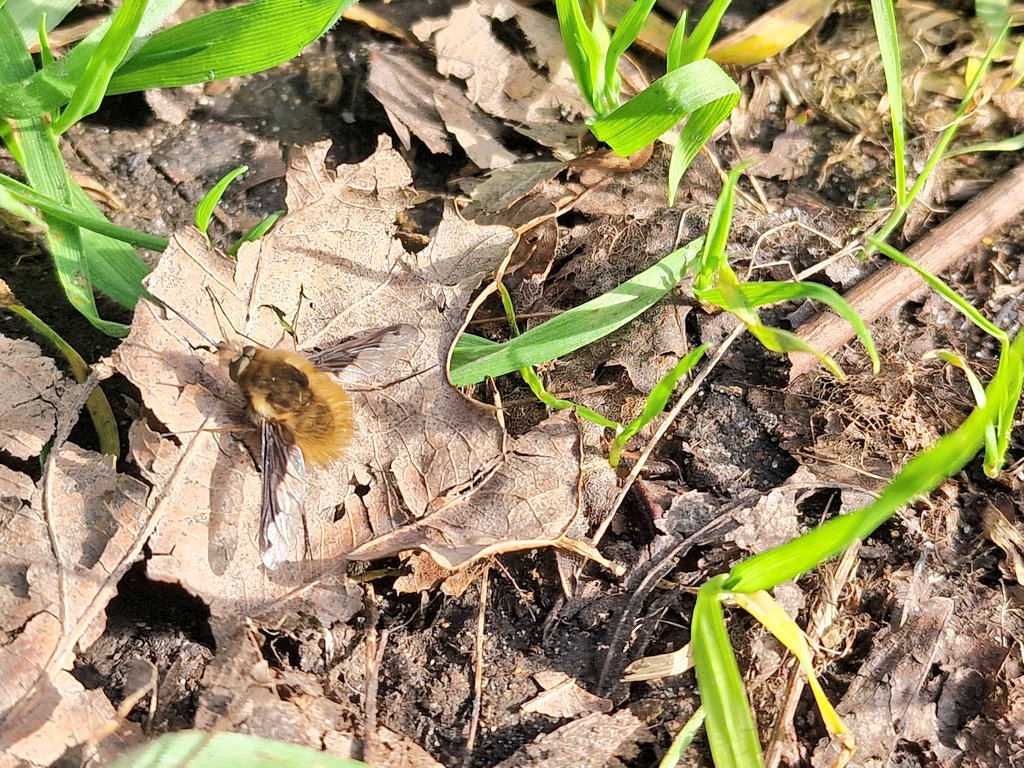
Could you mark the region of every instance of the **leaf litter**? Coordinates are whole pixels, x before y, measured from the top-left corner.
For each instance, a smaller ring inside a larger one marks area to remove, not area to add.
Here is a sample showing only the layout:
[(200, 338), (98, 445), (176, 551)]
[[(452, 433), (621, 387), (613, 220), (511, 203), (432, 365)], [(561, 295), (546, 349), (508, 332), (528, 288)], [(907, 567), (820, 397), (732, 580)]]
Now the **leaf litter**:
[[(508, 440), (492, 414), (461, 396), (445, 379), (444, 361), (480, 280), (503, 260), (516, 239), (508, 228), (465, 223), (448, 207), (428, 248), (410, 255), (392, 235), (395, 219), (410, 201), (408, 167), (384, 141), (373, 157), (330, 178), (323, 169), (326, 145), (296, 154), (289, 169), (289, 215), (259, 244), (241, 250), (236, 264), (207, 248), (198, 233), (179, 232), (147, 284), (151, 293), (174, 309), (170, 313), (146, 303), (137, 314), (130, 336), (115, 356), (116, 365), (140, 390), (144, 403), (167, 435), (139, 426), (133, 432), (132, 451), (145, 477), (170, 506), (149, 542), (153, 554), (146, 567), (151, 578), (177, 582), (209, 602), (214, 614), (274, 610), (298, 589), (308, 610), (326, 620), (346, 619), (359, 605), (355, 590), (343, 586), (343, 559), (375, 559), (419, 549), (451, 571), (494, 553), (554, 544), (573, 548), (563, 535), (582, 510), (582, 453), (578, 423), (568, 415), (553, 416), (523, 436)], [(212, 292), (231, 326), (247, 338), (270, 347), (283, 342), (278, 315), (292, 317), (302, 296), (297, 333), (301, 348), (332, 343), (348, 335), (401, 321), (417, 326), (421, 340), (411, 356), (373, 380), (351, 384), (357, 420), (356, 439), (341, 461), (311, 474), (305, 492), (311, 554), (297, 541), (288, 563), (272, 574), (261, 568), (256, 542), (260, 492), (253, 432), (245, 428), (244, 403), (223, 369), (201, 347), (202, 341), (175, 313), (180, 313), (215, 335), (219, 315), (207, 292)], [(175, 471), (186, 479), (173, 486), (167, 480)]]
[[(237, 265), (210, 266), (220, 258), (190, 234), (180, 233), (150, 289), (217, 335), (217, 324), (203, 287), (210, 284), (234, 324), (263, 343), (288, 345), (271, 305), (289, 319), (304, 295), (298, 325), (298, 343), (304, 348), (329, 343), (366, 329), (414, 318), (422, 334), (419, 351), (380, 377), (355, 383), (360, 439), (347, 460), (311, 478), (308, 504), (315, 526), (313, 559), (297, 550), (290, 566), (271, 575), (259, 568), (256, 537), (259, 485), (254, 459), (257, 449), (252, 431), (242, 431), (244, 406), (233, 385), (205, 352), (189, 348), (200, 341), (173, 316), (145, 306), (140, 312), (132, 339), (118, 358), (137, 374), (151, 418), (132, 427), (133, 455), (153, 491), (141, 506), (106, 466), (92, 478), (85, 475), (77, 483), (104, 490), (105, 506), (89, 513), (89, 524), (114, 535), (100, 555), (102, 566), (88, 570), (97, 556), (95, 541), (62, 541), (62, 566), (47, 552), (47, 522), (86, 536), (83, 524), (45, 519), (42, 489), (24, 474), (0, 466), (4, 517), (26, 515), (18, 524), (25, 548), (7, 547), (3, 573), (16, 598), (7, 612), (11, 631), (19, 633), (3, 655), (5, 682), (14, 700), (51, 703), (66, 698), (49, 710), (54, 723), (71, 717), (63, 734), (51, 727), (44, 736), (59, 735), (55, 745), (44, 745), (44, 739), (19, 730), (17, 747), (7, 752), (37, 762), (51, 762), (65, 745), (78, 740), (112, 712), (99, 691), (87, 691), (67, 673), (72, 645), (85, 646), (103, 626), (96, 613), (120, 575), (121, 561), (133, 558), (146, 540), (154, 554), (147, 564), (150, 577), (180, 582), (212, 604), (215, 614), (239, 610), (263, 618), (289, 610), (314, 615), (326, 622), (349, 616), (372, 603), (345, 584), (341, 557), (358, 546), (366, 556), (382, 556), (410, 547), (423, 551), (406, 557), (408, 590), (424, 589), (447, 576), (441, 591), (456, 595), (455, 583), (473, 578), (486, 554), (503, 550), (500, 516), (489, 516), (492, 505), (542, 479), (557, 465), (560, 484), (553, 487), (549, 501), (572, 508), (565, 517), (528, 526), (546, 510), (533, 502), (518, 507), (515, 499), (503, 509), (508, 537), (525, 545), (533, 541), (551, 543), (568, 530), (575, 536), (583, 513), (598, 505), (584, 498), (601, 475), (590, 472), (595, 458), (593, 430), (582, 431), (569, 416), (549, 419), (536, 426), (537, 419), (521, 419), (522, 435), (504, 436), (488, 410), (453, 397), (443, 375), (443, 362), (453, 335), (464, 321), (466, 301), (478, 280), (505, 257), (514, 237), (499, 225), (486, 230), (463, 222), (448, 208), (426, 251), (413, 255), (387, 239), (394, 213), (409, 205), (408, 171), (394, 153), (383, 147), (373, 161), (343, 171), (339, 184), (318, 172), (322, 158), (319, 150), (296, 156), (290, 175), (290, 216), (267, 242), (242, 252)], [(400, 122), (409, 121), (408, 134), (453, 148), (446, 131), (480, 167), (499, 167), (506, 159), (491, 146), (470, 152), (476, 131), (495, 139), (498, 130), (487, 115), (494, 115), (514, 129), (541, 126), (539, 140), (574, 129), (571, 106), (564, 110), (534, 92), (535, 74), (544, 74), (544, 49), (529, 32), (531, 13), (501, 3), (480, 3), (468, 9), (459, 9), (445, 20), (422, 22), (416, 33), (439, 51), (439, 66), (451, 83), (466, 84), (466, 91), (435, 102), (428, 116), (416, 116), (416, 110), (430, 101), (412, 102), (390, 116), (401, 138)], [(546, 258), (542, 279), (553, 273), (537, 305), (516, 303), (541, 314), (573, 304), (581, 291), (600, 290), (618, 282), (637, 265), (622, 262), (623, 250), (660, 251), (663, 243), (650, 244), (651, 235), (676, 226), (676, 219), (657, 215), (661, 180), (655, 173), (647, 175), (648, 194), (619, 194), (625, 188), (634, 193), (645, 177), (632, 173), (584, 198), (576, 208), (575, 223), (569, 222), (569, 243), (559, 242), (557, 263)], [(342, 690), (332, 690), (305, 673), (267, 669), (257, 643), (250, 636), (244, 659), (248, 678), (234, 670), (203, 704), (199, 711), (210, 718), (196, 725), (265, 728), (285, 727), (295, 718), (291, 735), (344, 753), (342, 741), (351, 740), (352, 713), (329, 706), (327, 700), (344, 701), (357, 676), (334, 681)], [(953, 636), (963, 647), (923, 651), (913, 675), (922, 680), (937, 669), (947, 681), (936, 709), (921, 712), (903, 702), (907, 722), (918, 723), (908, 733), (924, 747), (953, 761), (951, 745), (967, 743), (979, 755), (1011, 731), (990, 721), (976, 716), (958, 734), (960, 709), (953, 700), (957, 691), (969, 691), (980, 672), (986, 681), (998, 679), (1002, 656), (991, 654), (998, 663), (980, 662), (975, 643), (988, 632), (999, 641), (988, 619), (999, 614), (995, 606), (963, 600), (956, 595), (965, 624), (956, 624)], [(631, 643), (635, 621), (643, 620), (644, 637), (665, 639), (660, 610), (680, 599), (660, 588), (683, 551), (698, 544), (692, 532), (683, 545), (660, 538), (638, 562), (620, 591), (629, 596), (628, 611), (596, 581), (587, 582), (569, 609), (553, 617), (558, 620), (576, 619), (590, 627), (606, 622), (612, 605), (619, 620), (621, 642), (613, 642), (605, 664), (606, 680), (618, 680), (619, 661), (647, 643)], [(630, 333), (567, 364), (558, 363), (546, 381), (553, 391), (584, 391), (597, 380), (596, 372), (609, 361), (621, 367), (637, 389), (644, 392), (657, 377), (659, 364), (684, 351), (687, 335), (673, 328), (695, 319), (704, 342), (714, 327), (702, 317), (684, 317), (685, 310), (672, 309), (639, 321), (640, 336)], [(557, 764), (548, 758), (568, 745), (612, 765), (619, 751), (613, 743), (617, 726), (625, 728), (622, 743), (632, 747), (643, 723), (624, 708), (612, 716), (600, 712), (570, 724), (522, 748), (507, 764)], [(802, 492), (794, 483), (763, 496), (770, 483), (756, 482), (762, 501), (745, 503), (746, 512), (729, 514), (729, 522), (743, 526), (730, 540), (742, 550), (763, 542), (766, 520), (796, 528), (815, 510), (816, 493), (805, 505)], [(658, 525), (674, 522), (688, 498), (704, 518), (720, 511), (722, 496), (735, 496), (735, 487), (742, 479), (714, 473), (725, 480), (709, 483), (712, 492), (695, 495), (659, 481), (638, 481), (635, 494), (655, 512), (668, 512)], [(559, 167), (531, 169), (524, 180), (515, 168), (493, 189), (478, 188), (478, 207), (486, 213), (522, 196)], [(665, 457), (685, 465), (677, 474), (692, 482), (704, 441), (721, 446), (721, 438), (685, 425), (676, 434), (678, 449)], [(545, 643), (530, 647), (530, 654), (494, 653), (493, 681), (512, 684), (536, 650), (536, 664), (552, 664), (552, 633), (545, 633)], [(735, 553), (717, 547), (689, 557), (682, 586), (695, 586), (703, 577), (725, 569)], [(906, 631), (886, 638), (880, 634), (862, 675), (891, 680), (883, 662), (888, 656), (906, 654)], [(446, 678), (425, 663), (423, 674), (439, 678), (432, 685), (414, 684), (409, 692), (389, 690), (411, 707), (422, 705), (415, 697), (427, 693), (463, 699), (464, 689), (447, 685), (457, 677)], [(486, 71), (489, 58), (502, 59), (514, 55), (496, 32), (512, 22), (533, 48), (499, 72)], [(461, 732), (463, 711), (452, 707), (426, 711), (430, 727), (445, 738)], [(89, 606), (86, 614), (69, 610), (63, 630), (48, 611), (61, 605), (60, 573), (76, 598)], [(833, 420), (832, 431), (865, 444), (886, 431)], [(44, 690), (26, 688), (32, 677), (11, 664), (11, 653), (50, 673)], [(238, 715), (249, 704), (286, 704), (289, 697), (294, 707), (279, 706), (282, 717), (250, 720)], [(479, 33), (477, 49), (462, 47), (457, 34), (442, 33), (444, 25), (464, 21)], [(57, 448), (53, 479), (62, 478), (61, 466), (92, 465), (92, 458)], [(895, 700), (886, 685), (879, 695), (866, 696), (851, 687), (849, 704), (862, 709), (873, 698), (892, 710)], [(948, 526), (948, 540), (938, 542), (941, 554), (956, 568), (965, 565), (963, 552), (953, 550), (955, 526)], [(245, 687), (234, 712), (224, 719), (216, 706), (219, 693)], [(622, 351), (632, 344), (647, 351), (652, 338), (657, 353), (649, 366), (640, 366)], [(706, 208), (718, 186), (717, 177), (712, 173), (706, 190), (691, 183), (691, 200)], [(749, 377), (739, 379), (741, 386), (717, 391), (755, 404)], [(877, 553), (886, 544), (880, 541), (862, 569), (877, 563), (884, 569), (899, 555)], [(896, 533), (922, 534), (912, 513), (894, 522)], [(905, 567), (897, 574), (883, 573), (874, 584), (894, 582), (893, 592), (910, 581)], [(454, 632), (420, 632), (435, 637), (445, 652), (463, 639)], [(600, 403), (609, 412), (630, 410), (629, 399), (617, 394)], [(874, 739), (878, 754), (888, 754), (895, 736), (889, 728)], [(803, 165), (781, 163), (777, 178), (810, 174)], [(492, 700), (520, 705), (534, 695), (483, 698), (485, 710)], [(948, 729), (941, 741), (918, 736), (936, 731), (936, 717), (954, 716), (937, 727)], [(759, 358), (751, 357), (752, 362), (734, 362), (733, 379), (748, 374)], [(47, 410), (35, 439), (40, 446), (52, 431)], [(765, 256), (785, 256), (796, 244), (783, 241), (781, 247), (765, 248)], [(81, 500), (69, 491), (52, 497), (74, 510)], [(1019, 694), (1007, 708), (1006, 720), (1020, 722)], [(736, 465), (735, 456), (717, 457), (709, 451), (707, 465)], [(365, 663), (362, 644), (343, 645), (355, 659), (354, 664)], [(419, 658), (402, 650), (396, 663), (415, 667)], [(323, 632), (324, 658), (331, 659), (330, 643), (342, 643)], [(750, 123), (760, 131), (772, 120), (756, 113)], [(820, 486), (837, 487), (836, 478), (817, 473)], [(518, 667), (503, 679), (500, 665), (511, 659)], [(721, 420), (720, 398), (710, 401), (713, 419)], [(136, 513), (136, 525), (118, 511), (122, 505)], [(432, 82), (426, 67), (418, 67), (419, 83)], [(646, 566), (650, 574), (648, 591), (638, 582)], [(875, 596), (875, 604), (889, 606), (892, 595)], [(389, 725), (402, 718), (398, 706), (390, 711)], [(807, 439), (822, 453), (822, 434)], [(124, 553), (107, 574), (108, 556)], [(559, 643), (585, 640), (568, 631)], [(573, 679), (588, 681), (588, 670), (573, 671)], [(850, 161), (863, 162), (871, 153), (855, 152)], [(384, 729), (376, 728), (378, 744), (388, 743)], [(440, 562), (464, 567), (456, 576)], [(305, 215), (304, 205), (319, 211), (321, 218)], [(820, 215), (838, 219), (838, 214), (826, 206)], [(86, 574), (92, 573), (94, 585), (90, 601)], [(368, 718), (367, 739), (373, 741), (373, 718)], [(751, 151), (747, 138), (736, 137), (745, 152)], [(502, 723), (502, 717), (492, 712), (486, 723)], [(836, 231), (849, 231), (848, 222), (837, 221)], [(505, 637), (497, 630), (487, 640), (501, 642)], [(155, 519), (156, 534), (148, 536), (149, 519)], [(501, 621), (502, 611), (493, 611), (488, 620)], [(645, 602), (656, 586), (664, 592)], [(626, 225), (608, 219), (617, 215), (630, 222)], [(308, 709), (314, 720), (297, 721)], [(806, 214), (806, 195), (796, 213)], [(815, 411), (806, 420), (828, 418)], [(779, 186), (768, 186), (768, 195), (778, 194)], [(780, 98), (771, 97), (764, 104), (777, 105)], [(443, 719), (455, 712), (456, 725)], [(875, 102), (868, 98), (869, 113), (874, 114)], [(912, 617), (906, 628), (919, 630)], [(881, 469), (886, 476), (897, 462)], [(786, 202), (797, 200), (791, 188)], [(576, 494), (570, 487), (574, 482), (582, 487)], [(32, 712), (25, 704), (14, 712)], [(875, 754), (868, 738), (866, 754)], [(577, 732), (584, 736), (577, 742), (570, 737)], [(859, 617), (868, 616), (869, 601)], [(393, 674), (402, 686), (407, 679)], [(789, 413), (789, 423), (801, 421)], [(42, 720), (25, 720), (30, 727)], [(946, 489), (951, 499), (957, 488)], [(276, 685), (286, 694), (272, 692)]]

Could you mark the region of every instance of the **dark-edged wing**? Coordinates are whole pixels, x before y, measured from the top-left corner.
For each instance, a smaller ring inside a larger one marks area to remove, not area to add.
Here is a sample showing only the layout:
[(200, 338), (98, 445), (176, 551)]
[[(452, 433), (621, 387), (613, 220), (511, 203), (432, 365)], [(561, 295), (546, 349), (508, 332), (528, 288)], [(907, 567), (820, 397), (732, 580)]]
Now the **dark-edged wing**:
[(306, 473), (303, 455), (286, 426), (270, 421), (264, 421), (262, 427), (261, 467), (262, 471), (262, 500), (260, 526), (260, 547), (262, 560), (267, 570), (274, 570), (287, 559), (295, 538), (293, 531), (304, 530), (303, 501)]
[(415, 327), (405, 324), (396, 324), (375, 330), (369, 331), (347, 340), (321, 350), (316, 350), (308, 354), (308, 358), (313, 365), (329, 373), (353, 372), (371, 376), (400, 359), (416, 344), (420, 336), (419, 332)]

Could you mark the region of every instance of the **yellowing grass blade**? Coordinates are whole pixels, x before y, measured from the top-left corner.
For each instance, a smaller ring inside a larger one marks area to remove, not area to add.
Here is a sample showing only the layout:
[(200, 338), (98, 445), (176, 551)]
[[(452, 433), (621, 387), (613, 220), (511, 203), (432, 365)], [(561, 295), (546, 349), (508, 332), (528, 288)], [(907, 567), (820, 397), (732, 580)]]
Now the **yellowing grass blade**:
[(781, 607), (768, 592), (762, 591), (749, 594), (735, 594), (731, 596), (731, 601), (748, 612), (787, 648), (795, 657), (806, 675), (824, 724), (831, 735), (839, 740), (844, 750), (852, 752), (854, 745), (853, 738), (821, 687), (814, 673), (812, 656), (805, 635), (797, 624)]
[(708, 53), (709, 58), (722, 64), (749, 65), (760, 62), (786, 49), (804, 35), (820, 20), (826, 16), (833, 4), (832, 0), (788, 0), (757, 19), (749, 25), (712, 46)]

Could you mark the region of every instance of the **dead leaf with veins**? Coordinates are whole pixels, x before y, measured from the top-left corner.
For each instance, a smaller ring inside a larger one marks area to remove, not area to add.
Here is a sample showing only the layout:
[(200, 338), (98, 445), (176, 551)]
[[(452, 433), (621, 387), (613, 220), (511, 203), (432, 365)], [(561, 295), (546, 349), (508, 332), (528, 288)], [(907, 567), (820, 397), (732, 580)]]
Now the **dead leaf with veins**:
[(115, 716), (113, 707), (100, 689), (88, 690), (70, 673), (77, 650), (88, 648), (105, 629), (104, 608), (116, 592), (118, 582), (141, 551), (154, 510), (147, 507), (144, 485), (115, 471), (112, 459), (67, 444), (53, 448), (46, 475), (38, 487), (26, 476), (0, 466), (0, 515), (0, 578), (13, 589), (3, 590), (0, 608), (5, 639), (0, 650), (0, 675), (5, 705), (0, 714), (0, 754), (35, 765), (47, 765), (58, 759), (66, 750), (84, 741)]
[[(453, 9), (447, 18), (420, 20), (412, 25), (411, 31), (422, 42), (431, 42), (436, 52), (438, 73), (465, 81), (467, 99), (484, 112), (505, 122), (512, 128), (545, 146), (565, 149), (576, 155), (585, 128), (576, 117), (588, 111), (574, 82), (555, 20), (532, 9), (501, 0), (482, 0)], [(511, 50), (495, 37), (493, 26), (513, 22), (530, 42), (530, 53), (521, 55)], [(448, 129), (462, 140), (456, 126)], [(443, 118), (447, 120), (444, 109), (438, 106)]]
[(0, 400), (0, 450), (22, 460), (38, 456), (53, 435), (59, 400), (68, 383), (50, 358), (43, 355), (39, 347), (30, 341), (10, 338), (0, 335), (0, 388), (5, 394)]
[(262, 242), (241, 250), (236, 264), (207, 248), (198, 233), (177, 233), (148, 284), (150, 292), (215, 336), (218, 323), (206, 289), (214, 293), (234, 328), (257, 343), (273, 347), (283, 335), (274, 309), (291, 318), (303, 296), (297, 335), (302, 348), (329, 344), (361, 331), (400, 322), (418, 326), (421, 344), (409, 358), (370, 380), (351, 387), (357, 423), (354, 443), (341, 460), (309, 475), (305, 494), (311, 557), (299, 541), (284, 566), (270, 574), (260, 566), (257, 538), (261, 485), (254, 458), (258, 450), (238, 389), (212, 355), (198, 348), (204, 341), (177, 316), (144, 302), (137, 313), (131, 334), (116, 354), (117, 367), (138, 386), (145, 404), (174, 437), (164, 437), (140, 427), (133, 431), (132, 451), (145, 477), (161, 495), (167, 478), (189, 454), (189, 466), (151, 540), (150, 578), (176, 581), (210, 602), (212, 612), (258, 613), (295, 596), (297, 586), (313, 607), (345, 589), (340, 559), (376, 541), (403, 541), (403, 549), (422, 549), (450, 569), (498, 550), (555, 543), (580, 508), (578, 426), (568, 417), (553, 418), (503, 451), (504, 437), (493, 415), (464, 399), (445, 379), (444, 362), (478, 283), (505, 258), (515, 236), (507, 227), (475, 225), (447, 209), (428, 248), (408, 254), (394, 236), (396, 218), (411, 198), (409, 169), (384, 139), (376, 154), (361, 164), (339, 168), (335, 178), (322, 169), (327, 147), (321, 145), (295, 156), (288, 177), (290, 214)]

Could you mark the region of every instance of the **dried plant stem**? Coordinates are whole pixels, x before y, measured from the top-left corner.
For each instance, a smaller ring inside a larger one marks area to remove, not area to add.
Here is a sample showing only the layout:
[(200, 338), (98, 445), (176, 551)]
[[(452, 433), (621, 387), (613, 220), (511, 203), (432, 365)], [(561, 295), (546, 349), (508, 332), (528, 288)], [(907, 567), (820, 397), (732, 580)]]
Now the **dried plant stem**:
[[(1011, 172), (907, 250), (907, 255), (932, 274), (938, 274), (947, 270), (982, 238), (1015, 218), (1024, 207), (1024, 163)], [(846, 293), (845, 297), (868, 324), (886, 315), (907, 301), (918, 299), (930, 290), (914, 272), (894, 264), (888, 264)], [(801, 339), (828, 356), (853, 338), (854, 332), (850, 325), (832, 313), (823, 313), (799, 328), (796, 333)], [(791, 355), (792, 364), (790, 381), (817, 367), (817, 361), (808, 354)]]

